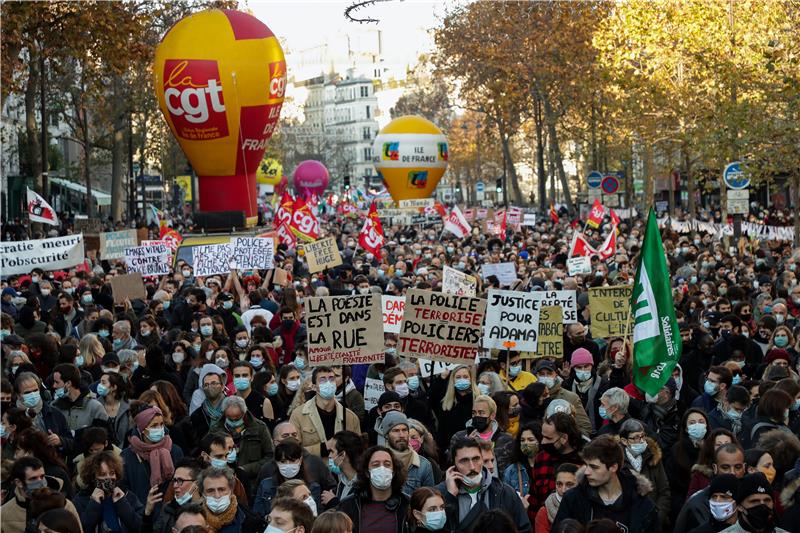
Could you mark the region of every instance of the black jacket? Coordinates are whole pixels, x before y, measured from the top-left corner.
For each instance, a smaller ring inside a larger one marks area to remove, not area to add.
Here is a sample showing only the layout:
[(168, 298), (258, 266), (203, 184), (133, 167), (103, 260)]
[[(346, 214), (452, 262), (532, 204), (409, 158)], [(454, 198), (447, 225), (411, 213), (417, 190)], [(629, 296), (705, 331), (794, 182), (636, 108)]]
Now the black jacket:
[(448, 523), (453, 524), (455, 531), (461, 533), (470, 533), (475, 522), (483, 513), (490, 509), (499, 509), (505, 512), (516, 525), (519, 533), (533, 533), (532, 525), (519, 497), (512, 487), (504, 483), (500, 479), (493, 477), (487, 477), (488, 471), (484, 468), (483, 486), (479, 494), (477, 503), (473, 506), (462, 520), (460, 517), (458, 497), (452, 495), (448, 490), (444, 481), (435, 487), (444, 495)]
[(657, 508), (648, 495), (652, 490), (652, 485), (647, 479), (640, 475), (635, 475), (627, 469), (623, 469), (618, 473), (623, 492), (622, 497), (611, 505), (606, 505), (600, 497), (596, 489), (590, 486), (585, 478), (580, 480), (577, 486), (565, 493), (556, 516), (552, 524), (553, 530), (559, 522), (569, 518), (575, 519), (584, 524), (594, 519), (607, 518), (625, 525), (627, 533), (661, 533), (661, 526)]
[[(371, 495), (366, 491), (362, 491), (355, 494), (352, 494), (343, 500), (338, 507), (338, 510), (348, 515), (353, 522), (352, 533), (361, 533), (361, 519), (362, 505), (370, 502)], [(397, 533), (403, 533), (406, 529), (406, 519), (409, 502), (407, 497), (401, 493), (399, 496), (393, 496), (385, 502), (386, 509), (394, 512), (396, 517), (397, 527)], [(370, 533), (366, 531), (362, 533)]]

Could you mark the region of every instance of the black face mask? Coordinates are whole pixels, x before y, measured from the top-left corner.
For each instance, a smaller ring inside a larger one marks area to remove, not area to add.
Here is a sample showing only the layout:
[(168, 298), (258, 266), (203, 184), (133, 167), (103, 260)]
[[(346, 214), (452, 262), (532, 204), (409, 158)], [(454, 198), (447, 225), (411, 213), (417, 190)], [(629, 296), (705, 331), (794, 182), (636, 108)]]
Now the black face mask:
[(5, 412), (12, 408), (12, 402), (10, 401), (3, 401), (5, 402), (0, 402), (0, 410), (4, 411)]
[(746, 530), (754, 532), (772, 531), (775, 526), (775, 519), (774, 510), (769, 508), (766, 504), (762, 504), (742, 511), (741, 516), (741, 520)]
[(484, 432), (489, 425), (489, 417), (473, 416), (471, 420), (472, 420), (472, 427), (480, 432)]
[(549, 443), (542, 443), (540, 447), (544, 451), (545, 451), (552, 456), (558, 456), (561, 454), (560, 449), (556, 447), (555, 443), (551, 442)]

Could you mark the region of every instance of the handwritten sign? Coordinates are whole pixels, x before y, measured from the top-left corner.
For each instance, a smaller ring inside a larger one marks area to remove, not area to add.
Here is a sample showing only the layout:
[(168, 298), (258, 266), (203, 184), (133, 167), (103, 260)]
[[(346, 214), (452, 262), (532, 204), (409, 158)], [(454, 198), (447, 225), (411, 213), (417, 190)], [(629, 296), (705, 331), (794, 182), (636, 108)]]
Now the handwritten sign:
[(517, 280), (517, 276), (514, 262), (504, 262), (502, 263), (487, 263), (482, 265), (481, 273), (484, 280), (493, 275), (497, 277), (502, 287), (503, 286), (508, 286), (512, 284)]
[(241, 270), (274, 269), (274, 240), (271, 238), (247, 237), (236, 237), (231, 240), (232, 254), (232, 258), (235, 263), (235, 267)]
[(304, 244), (305, 255), (308, 265), (310, 274), (322, 271), (327, 268), (332, 268), (342, 264), (342, 259), (334, 237), (327, 237), (329, 238), (320, 239), (316, 241)]
[(531, 227), (536, 225), (536, 214), (532, 213), (524, 213), (521, 225), (524, 226), (531, 226)]
[(144, 276), (155, 276), (168, 274), (170, 269), (169, 264), (169, 251), (167, 247), (161, 243), (157, 245), (151, 245), (130, 247), (125, 249), (125, 261), (129, 272), (137, 272)]
[(446, 294), (453, 294), (461, 296), (475, 296), (477, 287), (477, 279), (458, 270), (445, 265), (443, 268), (443, 277), (442, 292)]
[(125, 249), (135, 247), (139, 244), (137, 231), (134, 229), (126, 230), (111, 232), (104, 232), (99, 234), (99, 246), (100, 256), (104, 259), (116, 259), (125, 257)]
[(452, 370), (458, 366), (456, 363), (446, 363), (439, 361), (435, 361), (423, 358), (416, 359), (419, 367), (420, 377), (425, 378), (430, 376), (432, 371), (434, 375), (441, 375), (446, 370)]
[(382, 307), (383, 329), (384, 333), (399, 333), (404, 312), (405, 306), (405, 296), (396, 296), (382, 295)]
[(533, 293), (525, 293), (516, 291), (496, 290), (492, 289), (488, 291), (486, 319), (483, 341), (483, 347), (491, 349), (501, 349), (506, 348), (506, 342), (510, 341), (514, 343), (513, 350), (536, 352), (537, 348), (540, 302)]
[(421, 357), (429, 359), (462, 364), (473, 364), (479, 348), (482, 334), (482, 325), (487, 301), (473, 297), (450, 295), (417, 289), (410, 289), (406, 296), (406, 307), (401, 328), (398, 345), (398, 353), (403, 356)]
[(562, 315), (564, 324), (578, 323), (577, 314), (576, 292), (573, 290), (560, 290), (558, 291), (541, 291), (532, 293), (540, 300), (540, 308), (551, 306), (557, 306), (562, 308)]
[(633, 322), (629, 323), (629, 310), (632, 287), (625, 285), (623, 286), (599, 287), (593, 287), (589, 289), (589, 307), (591, 314), (591, 324), (590, 331), (593, 338), (605, 338), (630, 335), (632, 331)]
[(574, 257), (567, 259), (567, 268), (569, 276), (591, 274), (592, 270), (590, 257), (586, 256), (582, 256), (580, 257)]
[(308, 358), (310, 366), (353, 364), (366, 364), (384, 361), (384, 346), (381, 301), (377, 294), (325, 297), (310, 297), (305, 300), (306, 322), (308, 329)]
[(364, 396), (364, 403), (365, 411), (368, 411), (377, 406), (381, 395), (385, 392), (385, 387), (383, 382), (381, 379), (367, 378), (365, 379)]
[(554, 306), (540, 307), (538, 335), (538, 347), (534, 357), (541, 358), (547, 357), (549, 358), (563, 358), (563, 331), (562, 308)]
[(232, 248), (230, 243), (196, 246), (192, 248), (193, 258), (193, 267), (195, 276), (202, 277), (218, 274), (224, 274), (230, 272), (231, 268), (235, 268), (232, 258)]

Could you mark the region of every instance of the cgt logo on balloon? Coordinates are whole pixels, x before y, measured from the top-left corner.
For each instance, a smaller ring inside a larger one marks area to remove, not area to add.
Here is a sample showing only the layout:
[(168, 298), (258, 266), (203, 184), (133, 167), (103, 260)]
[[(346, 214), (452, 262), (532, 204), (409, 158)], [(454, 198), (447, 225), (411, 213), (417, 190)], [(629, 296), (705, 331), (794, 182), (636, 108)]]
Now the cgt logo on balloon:
[(192, 140), (208, 140), (228, 136), (228, 127), (225, 106), (217, 61), (209, 60), (184, 60), (166, 60), (164, 71), (164, 96), (166, 106), (172, 117), (176, 132), (179, 137)]

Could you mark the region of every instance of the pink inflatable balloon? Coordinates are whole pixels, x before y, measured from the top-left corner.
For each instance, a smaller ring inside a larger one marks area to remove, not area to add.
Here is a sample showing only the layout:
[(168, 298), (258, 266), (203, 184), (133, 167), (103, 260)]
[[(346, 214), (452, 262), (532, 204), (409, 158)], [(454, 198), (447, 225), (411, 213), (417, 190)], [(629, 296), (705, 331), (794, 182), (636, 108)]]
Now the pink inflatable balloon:
[(323, 164), (314, 160), (307, 160), (300, 163), (294, 171), (294, 188), (298, 194), (307, 197), (313, 194), (320, 196), (325, 190), (329, 183), (329, 172)]

